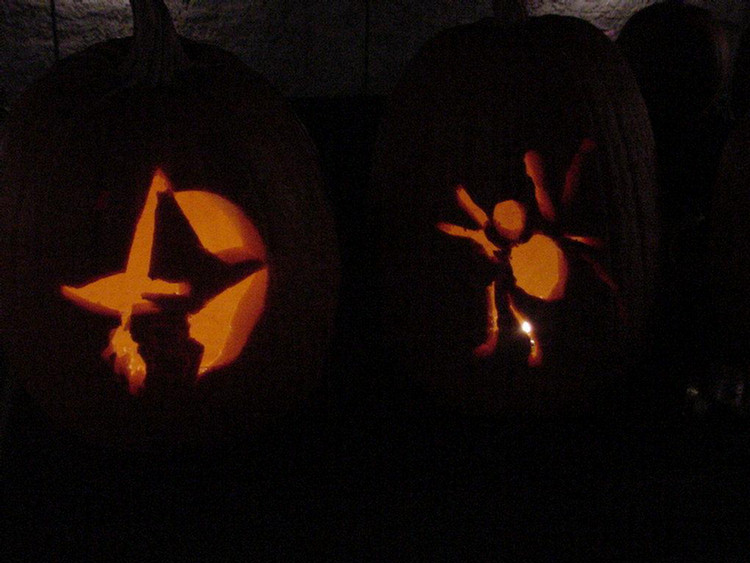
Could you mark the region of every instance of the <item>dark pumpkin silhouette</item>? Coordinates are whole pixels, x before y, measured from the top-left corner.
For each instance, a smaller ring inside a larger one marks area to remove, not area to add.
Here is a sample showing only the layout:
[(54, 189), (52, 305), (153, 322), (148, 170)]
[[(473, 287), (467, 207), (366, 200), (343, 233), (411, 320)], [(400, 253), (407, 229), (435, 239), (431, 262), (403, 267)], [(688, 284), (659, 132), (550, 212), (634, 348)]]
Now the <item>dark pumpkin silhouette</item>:
[[(2, 335), (11, 374), (19, 379), (33, 399), (61, 425), (99, 443), (135, 448), (178, 443), (206, 443), (230, 437), (251, 436), (304, 399), (319, 380), (334, 311), (337, 264), (332, 222), (323, 198), (317, 156), (307, 134), (289, 107), (265, 80), (227, 52), (177, 37), (162, 1), (133, 0), (134, 38), (106, 41), (62, 61), (21, 97), (9, 120), (2, 198)], [(262, 272), (263, 283), (224, 298), (229, 303), (218, 321), (203, 316), (200, 338), (194, 320), (216, 296)], [(215, 332), (238, 341), (222, 361), (206, 366), (204, 338)], [(106, 298), (90, 293), (94, 288), (133, 278), (141, 286), (126, 286)], [(139, 355), (146, 366), (145, 382), (129, 377), (129, 361)], [(131, 349), (108, 355), (115, 348), (113, 330), (126, 340)], [(118, 293), (133, 293), (132, 303), (117, 304)], [(215, 241), (222, 232), (235, 242)]]

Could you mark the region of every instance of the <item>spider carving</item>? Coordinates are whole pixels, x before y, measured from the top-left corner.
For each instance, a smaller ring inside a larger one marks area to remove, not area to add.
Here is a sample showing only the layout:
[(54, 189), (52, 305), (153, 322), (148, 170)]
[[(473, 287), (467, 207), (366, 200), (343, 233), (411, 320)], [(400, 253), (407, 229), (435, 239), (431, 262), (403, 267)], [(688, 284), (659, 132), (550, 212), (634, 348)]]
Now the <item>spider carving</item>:
[[(602, 247), (602, 241), (597, 238), (565, 233), (554, 235), (555, 229), (529, 229), (527, 223), (527, 211), (523, 204), (514, 200), (506, 200), (495, 204), (491, 217), (473, 201), (465, 187), (459, 184), (455, 190), (457, 204), (475, 224), (475, 229), (439, 221), (437, 228), (448, 235), (466, 239), (492, 267), (492, 278), (485, 288), (486, 323), (485, 340), (473, 350), (475, 357), (488, 357), (495, 353), (498, 343), (500, 310), (507, 317), (511, 317), (529, 340), (528, 364), (533, 367), (542, 365), (542, 349), (535, 332), (534, 327), (519, 307), (517, 297), (519, 292), (546, 302), (556, 301), (564, 297), (568, 278), (568, 260), (563, 245), (581, 250)], [(525, 169), (534, 186), (534, 196), (543, 225), (552, 226), (557, 222), (557, 213), (550, 197), (541, 156), (536, 151), (530, 150), (524, 154)], [(584, 156), (594, 150), (595, 142), (584, 138), (567, 171), (560, 201), (564, 208), (569, 208), (580, 182), (580, 171)], [(579, 256), (591, 266), (594, 272), (612, 291), (616, 291), (616, 286), (603, 267), (584, 252), (578, 252)]]

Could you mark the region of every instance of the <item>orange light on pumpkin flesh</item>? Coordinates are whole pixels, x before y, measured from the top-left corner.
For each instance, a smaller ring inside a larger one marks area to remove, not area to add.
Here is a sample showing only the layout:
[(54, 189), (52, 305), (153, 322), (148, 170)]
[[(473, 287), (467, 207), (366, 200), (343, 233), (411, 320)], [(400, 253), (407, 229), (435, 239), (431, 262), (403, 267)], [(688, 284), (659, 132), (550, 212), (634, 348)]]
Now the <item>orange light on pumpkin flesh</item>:
[(527, 294), (546, 301), (560, 300), (564, 294), (568, 276), (568, 264), (565, 255), (557, 242), (549, 236), (539, 233), (534, 233), (526, 242), (510, 247), (510, 261), (516, 281), (517, 286)]
[[(536, 230), (525, 242), (519, 242), (526, 227), (526, 210), (522, 204), (514, 200), (506, 200), (495, 205), (492, 217), (492, 225), (497, 233), (507, 242), (502, 248), (489, 240), (486, 231), (490, 227), (488, 216), (472, 199), (463, 184), (456, 187), (456, 201), (478, 227), (473, 229), (442, 222), (436, 224), (439, 230), (449, 235), (467, 239), (486, 257), (493, 263), (499, 264), (503, 255), (507, 255), (517, 288), (530, 296), (546, 301), (560, 300), (564, 295), (568, 277), (568, 261), (559, 243), (552, 237)], [(536, 151), (529, 151), (523, 156), (527, 174), (534, 186), (534, 196), (541, 216), (551, 223), (555, 221), (557, 214), (547, 189), (542, 158)], [(484, 357), (492, 355), (496, 350), (499, 332), (497, 298), (497, 283), (494, 279), (485, 287), (486, 333), (485, 341), (474, 349), (475, 356)], [(518, 326), (529, 337), (530, 349), (527, 363), (533, 367), (542, 365), (542, 350), (533, 326), (517, 307), (509, 290), (505, 288), (508, 307)], [(563, 206), (569, 206), (578, 187), (583, 157), (597, 146), (592, 140), (584, 139), (567, 172), (562, 194)], [(616, 286), (602, 266), (589, 257), (583, 255), (598, 277), (615, 292)], [(592, 248), (602, 247), (601, 241), (594, 237), (564, 234), (564, 238)]]
[(529, 366), (533, 367), (537, 367), (542, 364), (542, 350), (534, 331), (533, 325), (523, 316), (514, 303), (512, 297), (509, 297), (509, 308), (520, 328), (529, 338), (530, 349), (527, 361)]
[[(463, 186), (457, 186), (456, 197), (459, 205), (477, 225), (476, 230), (447, 223), (438, 223), (437, 228), (448, 235), (464, 238), (472, 242), (480, 252), (494, 263), (498, 264), (503, 260), (508, 260), (519, 289), (532, 296), (548, 301), (560, 299), (563, 295), (567, 279), (567, 261), (564, 254), (553, 238), (536, 232), (525, 242), (518, 242), (525, 228), (526, 212), (522, 204), (514, 200), (508, 200), (498, 203), (493, 210), (492, 226), (507, 242), (508, 253), (502, 253), (503, 249), (489, 240), (486, 231), (490, 226), (486, 213), (475, 204)], [(476, 357), (488, 357), (495, 353), (498, 342), (499, 331), (497, 297), (497, 283), (494, 279), (485, 288), (485, 300), (486, 322), (484, 342), (473, 350)], [(508, 288), (504, 288), (508, 306), (518, 325), (529, 338), (530, 346), (528, 361), (530, 366), (541, 365), (541, 348), (534, 335), (531, 325), (514, 304)]]
[(487, 227), (489, 223), (489, 217), (472, 199), (463, 185), (458, 185), (456, 188), (456, 197), (459, 207), (467, 213), (471, 219), (475, 222), (477, 226), (483, 229)]
[(569, 234), (563, 234), (564, 238), (593, 248), (600, 248), (604, 245), (601, 240), (595, 237), (581, 236)]
[(556, 212), (545, 185), (546, 181), (542, 160), (540, 155), (535, 151), (528, 151), (524, 156), (525, 169), (527, 174), (532, 181), (535, 188), (535, 199), (541, 214), (548, 222), (554, 222), (556, 217)]
[(577, 152), (574, 156), (566, 174), (561, 200), (562, 206), (569, 206), (573, 199), (576, 191), (580, 182), (581, 170), (584, 156), (593, 151), (596, 147), (596, 143), (590, 139), (583, 139)]
[[(227, 365), (237, 357), (244, 347), (263, 310), (269, 278), (269, 267), (265, 266), (214, 297), (199, 312), (187, 316), (190, 337), (204, 345), (204, 351), (199, 367), (199, 375)], [(235, 264), (251, 260), (267, 261), (266, 250), (258, 231), (237, 206), (218, 195), (202, 191), (184, 191), (175, 193), (176, 200), (205, 249), (227, 264)]]
[(468, 239), (474, 243), (483, 255), (491, 261), (497, 263), (498, 259), (497, 254), (501, 249), (489, 240), (484, 230), (470, 229), (452, 224), (442, 222), (437, 224), (437, 228), (449, 235)]
[(161, 310), (155, 301), (165, 297), (188, 297), (193, 289), (188, 282), (171, 282), (149, 278), (159, 193), (171, 193), (204, 249), (226, 264), (235, 264), (248, 260), (263, 261), (264, 266), (208, 300), (199, 311), (187, 315), (190, 337), (203, 345), (203, 352), (198, 370), (198, 376), (231, 363), (240, 354), (263, 310), (269, 278), (265, 247), (257, 230), (237, 206), (216, 194), (200, 191), (173, 192), (170, 183), (162, 171), (157, 169), (152, 179), (143, 209), (137, 223), (124, 271), (107, 276), (80, 287), (62, 286), (61, 293), (79, 306), (95, 313), (119, 317), (121, 324), (110, 333), (110, 343), (101, 354), (106, 360), (114, 356), (113, 370), (127, 378), (129, 391), (134, 394), (143, 387), (147, 373), (147, 367), (130, 332), (131, 319), (135, 315)]
[(478, 357), (488, 357), (494, 354), (498, 343), (499, 329), (499, 325), (498, 321), (499, 315), (496, 299), (496, 282), (492, 281), (485, 289), (486, 324), (485, 341), (474, 349), (474, 355)]
[(519, 239), (525, 227), (526, 221), (526, 211), (522, 204), (514, 200), (506, 200), (495, 205), (493, 212), (493, 223), (496, 230), (504, 239), (511, 241), (515, 241)]

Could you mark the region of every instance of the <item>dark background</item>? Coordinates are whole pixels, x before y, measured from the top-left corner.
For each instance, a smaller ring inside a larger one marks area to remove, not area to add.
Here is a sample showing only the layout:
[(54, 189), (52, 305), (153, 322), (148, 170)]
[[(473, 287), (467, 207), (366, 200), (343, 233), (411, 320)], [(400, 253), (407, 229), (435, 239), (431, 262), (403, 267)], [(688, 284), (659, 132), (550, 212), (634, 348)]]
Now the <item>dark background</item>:
[[(360, 296), (368, 295), (367, 224), (366, 190), (372, 148), (386, 96), (404, 62), (424, 40), (442, 28), (490, 14), (491, 3), (423, 2), (329, 2), (294, 9), (291, 2), (221, 3), (221, 10), (209, 10), (206, 3), (169, 2), (179, 31), (227, 46), (271, 79), (294, 105), (318, 147), (340, 239), (342, 283), (337, 327), (322, 387), (308, 402), (258, 439), (209, 451), (163, 455), (112, 452), (85, 444), (50, 424), (43, 413), (3, 374), (0, 510), (0, 555), (5, 560), (39, 561), (70, 560), (477, 561), (483, 560), (606, 561), (750, 561), (750, 474), (746, 461), (750, 431), (745, 413), (721, 404), (696, 403), (685, 388), (659, 384), (670, 367), (646, 362), (634, 377), (626, 408), (609, 418), (541, 421), (502, 421), (473, 418), (439, 407), (394, 369), (370, 329), (373, 313)], [(54, 60), (55, 43), (61, 56), (106, 37), (127, 33), (128, 8), (107, 2), (58, 2), (58, 40), (33, 30), (51, 29), (47, 2), (1, 2), (0, 84), (8, 101)], [(593, 14), (590, 2), (547, 3), (591, 18), (615, 32), (632, 10), (649, 2), (611, 2), (610, 11)], [(734, 38), (749, 19), (737, 2), (714, 3)]]
[[(427, 39), (443, 29), (463, 23), (469, 23), (492, 14), (492, 0), (459, 1), (455, 0), (316, 0), (305, 2), (286, 0), (166, 0), (177, 30), (189, 38), (216, 44), (234, 53), (276, 85), (284, 96), (305, 97), (352, 95), (384, 95), (389, 92), (406, 62)], [(56, 57), (64, 57), (104, 39), (129, 35), (132, 30), (132, 18), (127, 0), (1, 0), (0, 5), (0, 87), (9, 101), (53, 64)], [(526, 0), (530, 14), (556, 13), (578, 16), (590, 21), (614, 37), (631, 14), (655, 0)], [(728, 32), (731, 45), (735, 46), (741, 32), (750, 22), (744, 0), (689, 0), (694, 4), (710, 8)]]

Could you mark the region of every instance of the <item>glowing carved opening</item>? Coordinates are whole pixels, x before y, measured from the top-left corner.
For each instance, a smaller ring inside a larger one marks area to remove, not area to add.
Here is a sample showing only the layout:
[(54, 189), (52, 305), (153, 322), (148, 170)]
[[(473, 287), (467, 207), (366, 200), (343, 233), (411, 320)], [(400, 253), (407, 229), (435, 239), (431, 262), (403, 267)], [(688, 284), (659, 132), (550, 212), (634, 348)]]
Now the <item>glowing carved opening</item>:
[[(498, 342), (499, 328), (498, 294), (500, 294), (518, 325), (529, 338), (530, 349), (528, 360), (530, 366), (540, 366), (542, 356), (541, 349), (530, 323), (520, 312), (513, 301), (512, 292), (518, 289), (534, 297), (548, 301), (559, 299), (564, 295), (567, 278), (567, 259), (556, 241), (547, 235), (535, 233), (525, 242), (518, 242), (526, 226), (526, 211), (522, 204), (511, 199), (495, 205), (491, 226), (485, 212), (475, 204), (463, 186), (457, 186), (456, 196), (459, 206), (467, 213), (478, 227), (473, 229), (447, 223), (438, 223), (437, 228), (448, 235), (464, 238), (472, 242), (477, 250), (498, 267), (498, 276), (485, 287), (486, 326), (485, 341), (473, 350), (476, 357), (488, 357), (495, 353)], [(492, 227), (507, 243), (501, 247), (490, 241), (486, 233)], [(507, 268), (511, 269), (514, 287), (510, 285), (503, 273)], [(498, 279), (504, 280), (498, 289)]]
[(492, 355), (497, 347), (499, 331), (498, 317), (499, 317), (496, 298), (496, 282), (492, 281), (485, 289), (486, 319), (486, 337), (484, 342), (475, 348), (474, 353), (476, 357), (487, 357)]
[[(522, 204), (514, 200), (507, 200), (494, 205), (491, 225), (487, 213), (474, 202), (464, 186), (458, 184), (455, 191), (457, 204), (475, 224), (474, 229), (439, 221), (437, 228), (448, 235), (465, 239), (471, 242), (476, 250), (498, 268), (495, 279), (490, 280), (485, 288), (486, 326), (485, 341), (474, 349), (474, 356), (485, 357), (494, 354), (498, 343), (499, 325), (498, 300), (505, 304), (520, 329), (529, 339), (530, 350), (528, 360), (530, 367), (542, 364), (542, 350), (533, 326), (516, 305), (512, 294), (519, 290), (532, 297), (547, 301), (559, 300), (564, 296), (568, 277), (568, 260), (559, 242), (544, 232), (534, 231), (525, 242), (521, 242), (526, 226), (526, 210)], [(556, 221), (557, 214), (548, 190), (541, 156), (535, 151), (529, 151), (523, 156), (527, 175), (532, 180), (537, 208), (541, 217), (549, 223)], [(561, 198), (563, 206), (569, 206), (579, 185), (583, 157), (596, 147), (593, 141), (584, 138), (567, 172)], [(602, 242), (593, 237), (566, 234), (561, 237), (584, 247), (599, 248)], [(589, 263), (598, 277), (615, 292), (616, 286), (601, 266), (586, 254), (581, 256)], [(487, 233), (492, 227), (504, 242), (499, 246), (491, 241)]]
[(542, 350), (534, 331), (533, 326), (523, 315), (518, 309), (511, 297), (509, 300), (509, 308), (520, 328), (527, 336), (529, 340), (530, 349), (528, 358), (527, 359), (528, 365), (535, 367), (541, 365), (542, 361)]
[[(136, 315), (159, 312), (165, 302), (180, 300), (184, 302), (190, 338), (202, 344), (203, 350), (196, 377), (232, 363), (243, 350), (264, 309), (269, 278), (266, 250), (258, 231), (237, 206), (218, 195), (202, 191), (173, 192), (171, 185), (161, 170), (157, 170), (152, 179), (143, 209), (137, 223), (124, 271), (107, 276), (80, 287), (62, 286), (61, 291), (64, 296), (80, 306), (95, 313), (119, 317), (120, 325), (111, 332), (109, 345), (101, 355), (106, 359), (113, 358), (113, 371), (127, 378), (130, 392), (137, 393), (144, 385), (148, 368), (130, 331), (132, 318)], [(244, 277), (238, 281), (227, 275), (228, 285), (208, 293), (200, 291), (203, 280), (167, 281), (151, 277), (159, 194), (171, 195), (199, 241), (203, 262), (215, 263), (214, 270), (219, 272), (246, 265)]]
[(493, 213), (493, 223), (498, 233), (504, 238), (510, 241), (515, 241), (520, 237), (525, 227), (526, 221), (526, 213), (524, 208), (519, 202), (512, 200), (509, 200), (496, 204)]
[(536, 233), (525, 243), (513, 246), (510, 251), (510, 261), (516, 280), (517, 286), (529, 295), (548, 301), (560, 299), (564, 294), (568, 273), (567, 260), (561, 248), (555, 240), (544, 234)]

